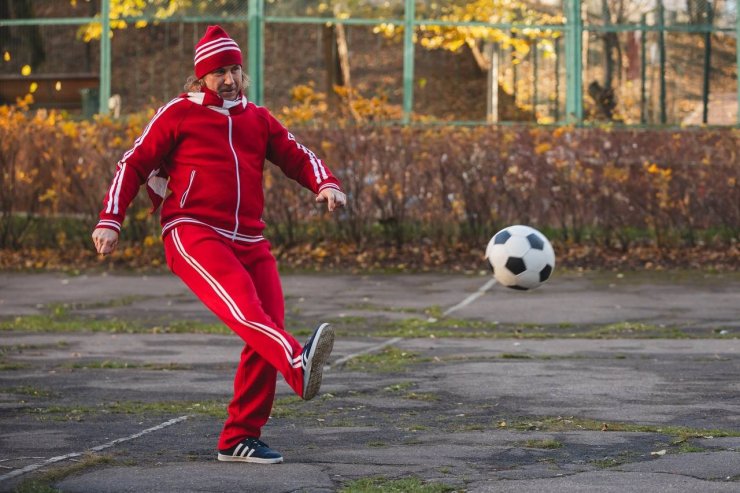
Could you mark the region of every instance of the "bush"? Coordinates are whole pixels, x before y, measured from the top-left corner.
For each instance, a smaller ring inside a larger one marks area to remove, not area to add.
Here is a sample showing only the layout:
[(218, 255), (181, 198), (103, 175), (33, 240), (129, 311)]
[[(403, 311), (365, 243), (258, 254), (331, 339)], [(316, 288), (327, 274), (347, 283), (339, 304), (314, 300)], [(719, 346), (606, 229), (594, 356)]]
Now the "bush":
[(279, 242), (291, 243), (330, 236), (361, 245), (379, 242), (397, 247), (422, 239), (448, 246), (464, 243), (484, 244), (493, 233), (507, 224), (524, 223), (540, 228), (556, 240), (578, 244), (595, 244), (625, 250), (632, 246), (649, 244), (664, 247), (696, 246), (708, 243), (720, 246), (736, 243), (740, 229), (740, 200), (738, 150), (740, 131), (731, 129), (636, 130), (601, 128), (491, 126), (487, 127), (359, 127), (303, 130), (297, 134), (309, 147), (320, 149), (330, 167), (339, 175), (351, 201), (338, 222), (317, 221), (318, 211), (305, 207), (309, 197), (286, 180), (269, 179), (266, 218)]
[[(324, 157), (330, 168), (339, 176), (350, 199), (347, 208), (340, 211), (336, 221), (325, 221), (324, 207), (314, 206), (311, 194), (280, 175), (278, 168), (268, 166), (265, 182), (267, 235), (280, 250), (330, 240), (358, 252), (374, 247), (401, 250), (433, 244), (438, 251), (469, 251), (472, 244), (481, 251), (492, 234), (507, 224), (526, 223), (541, 229), (556, 243), (573, 247), (594, 246), (621, 251), (644, 246), (663, 248), (736, 248), (740, 225), (740, 199), (738, 154), (740, 132), (736, 129), (637, 129), (511, 126), (440, 127), (354, 126), (293, 129), (300, 140)], [(130, 147), (150, 115), (133, 115), (121, 120), (76, 121), (54, 111), (31, 112), (23, 105), (0, 108), (0, 248), (12, 250), (86, 244), (90, 240), (74, 238), (76, 230), (90, 232), (117, 160)], [(147, 194), (141, 193), (129, 212), (123, 238), (134, 243), (131, 256), (141, 255), (141, 248), (160, 249), (156, 221), (147, 215)], [(85, 222), (88, 227), (72, 228), (64, 218)]]
[[(42, 110), (30, 112), (22, 100), (17, 106), (0, 106), (0, 248), (17, 248), (42, 246), (53, 240), (60, 230), (36, 224), (47, 218), (76, 218), (86, 220), (91, 227), (102, 204), (102, 197), (112, 178), (116, 162), (139, 134), (147, 120), (146, 115), (135, 115), (124, 120), (116, 121), (103, 117), (90, 121), (75, 121), (58, 112)], [(140, 232), (133, 237), (141, 240), (155, 223), (147, 221), (149, 228), (134, 227), (130, 229)], [(132, 214), (147, 206), (142, 196), (133, 206)], [(51, 237), (38, 234), (44, 230), (51, 232)]]

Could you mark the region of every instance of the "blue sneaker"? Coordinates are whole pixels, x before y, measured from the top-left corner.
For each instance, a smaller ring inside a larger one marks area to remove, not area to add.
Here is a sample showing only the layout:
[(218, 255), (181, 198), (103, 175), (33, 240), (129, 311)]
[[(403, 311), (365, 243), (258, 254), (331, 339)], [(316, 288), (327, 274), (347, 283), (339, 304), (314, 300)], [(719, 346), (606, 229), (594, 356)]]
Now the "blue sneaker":
[(319, 390), (321, 385), (323, 369), (332, 351), (335, 337), (333, 328), (327, 323), (322, 323), (315, 330), (302, 350), (302, 362), (304, 379), (302, 399), (309, 400), (316, 396)]
[(281, 463), (283, 459), (282, 455), (260, 440), (255, 438), (246, 438), (233, 447), (225, 450), (219, 450), (218, 457), (218, 461), (225, 461), (246, 462), (266, 464)]

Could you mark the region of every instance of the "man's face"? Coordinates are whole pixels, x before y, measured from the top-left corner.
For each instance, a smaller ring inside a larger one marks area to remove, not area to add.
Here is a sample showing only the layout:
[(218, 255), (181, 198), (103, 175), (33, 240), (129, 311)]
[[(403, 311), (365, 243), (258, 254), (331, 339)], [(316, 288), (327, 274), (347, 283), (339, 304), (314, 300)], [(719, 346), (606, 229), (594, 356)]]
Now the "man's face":
[(240, 65), (228, 65), (217, 69), (205, 75), (203, 80), (207, 88), (219, 94), (225, 100), (232, 100), (236, 99), (242, 87), (242, 69)]

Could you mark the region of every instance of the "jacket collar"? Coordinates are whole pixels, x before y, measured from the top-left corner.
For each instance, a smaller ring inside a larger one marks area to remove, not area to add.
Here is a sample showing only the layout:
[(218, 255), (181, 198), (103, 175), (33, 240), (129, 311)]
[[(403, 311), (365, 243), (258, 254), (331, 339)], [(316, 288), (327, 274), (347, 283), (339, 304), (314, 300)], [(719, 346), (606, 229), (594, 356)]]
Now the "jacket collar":
[(227, 101), (222, 98), (214, 91), (204, 87), (200, 92), (190, 92), (182, 96), (196, 104), (201, 105), (225, 115), (234, 115), (243, 112), (247, 105), (247, 98), (240, 92), (239, 97), (233, 101)]

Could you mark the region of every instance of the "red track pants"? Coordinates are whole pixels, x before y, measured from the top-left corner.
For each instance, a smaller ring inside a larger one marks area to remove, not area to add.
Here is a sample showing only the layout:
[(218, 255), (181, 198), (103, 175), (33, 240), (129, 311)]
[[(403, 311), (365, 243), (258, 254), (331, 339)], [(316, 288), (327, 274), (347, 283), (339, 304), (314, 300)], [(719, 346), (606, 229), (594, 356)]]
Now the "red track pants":
[(276, 262), (267, 240), (255, 243), (233, 242), (206, 227), (185, 224), (174, 229), (163, 239), (168, 266), (196, 294), (198, 298), (245, 342), (234, 380), (234, 396), (228, 407), (228, 418), (219, 439), (218, 448), (222, 450), (233, 446), (246, 437), (260, 438), (261, 428), (269, 418), (274, 400), (277, 372), (281, 373), (291, 388), (300, 396), (303, 391), (303, 372), (301, 366), (301, 344), (290, 334), (284, 330), (284, 299)]

